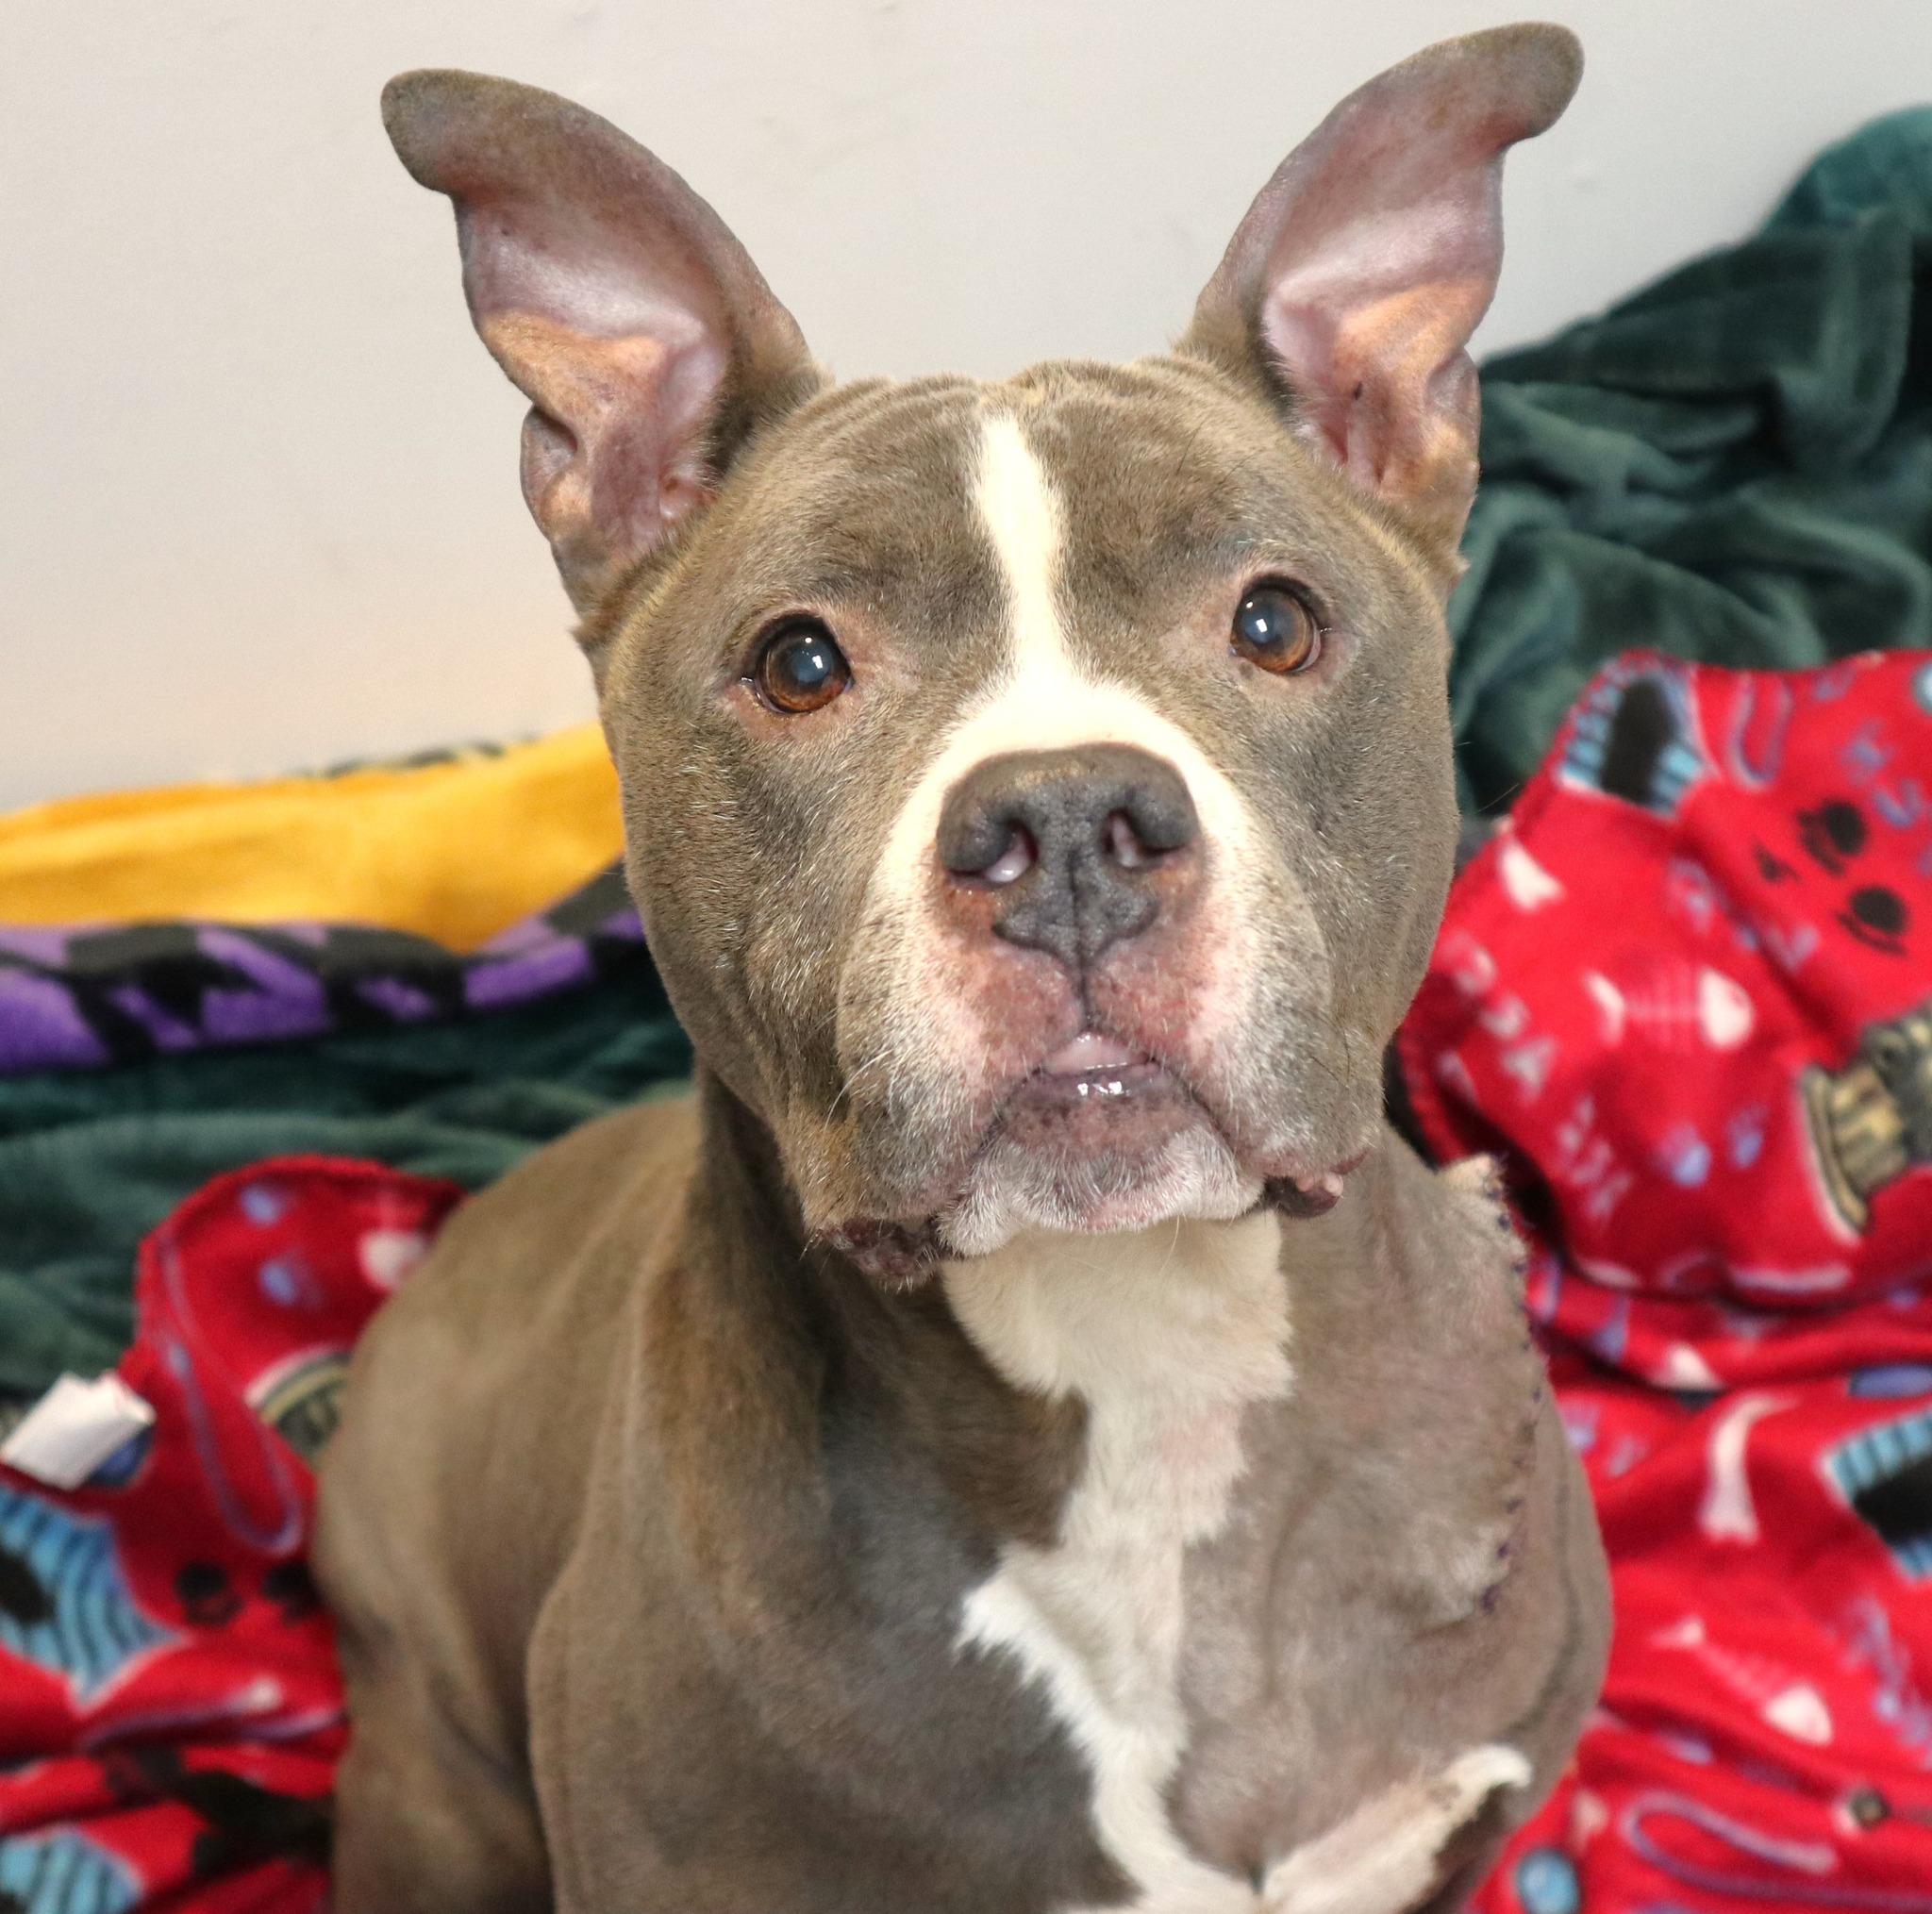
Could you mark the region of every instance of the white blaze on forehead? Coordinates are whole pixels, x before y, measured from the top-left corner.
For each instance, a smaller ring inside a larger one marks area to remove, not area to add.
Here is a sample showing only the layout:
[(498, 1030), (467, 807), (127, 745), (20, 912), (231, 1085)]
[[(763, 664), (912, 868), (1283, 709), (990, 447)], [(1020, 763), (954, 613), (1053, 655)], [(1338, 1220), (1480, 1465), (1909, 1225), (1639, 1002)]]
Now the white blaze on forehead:
[[(988, 1029), (982, 993), (961, 989), (962, 957), (949, 919), (936, 840), (946, 800), (963, 779), (990, 757), (1104, 743), (1129, 744), (1169, 763), (1184, 780), (1197, 815), (1200, 870), (1185, 951), (1189, 1066), (1215, 1057), (1226, 1094), (1250, 1107), (1264, 1104), (1267, 1086), (1243, 1075), (1268, 937), (1279, 937), (1286, 885), (1277, 850), (1242, 796), (1189, 729), (1072, 643), (1067, 626), (1064, 558), (1069, 530), (1063, 500), (1015, 415), (990, 411), (980, 418), (969, 502), (1000, 574), (1003, 617), (988, 674), (937, 741), (891, 824), (868, 886), (862, 929), (863, 1048), (855, 1066), (885, 1105), (917, 1112), (934, 1127), (979, 1123), (998, 1086), (988, 1079), (989, 1060), (1009, 1033)], [(1006, 1170), (991, 1156), (979, 1157), (974, 1199), (958, 1212), (973, 1227), (954, 1247), (985, 1252), (1022, 1223), (1062, 1224), (1010, 1188)], [(1183, 1164), (1173, 1164), (1172, 1215), (1228, 1215), (1253, 1199), (1231, 1205)], [(1190, 659), (1177, 644), (1174, 674), (1214, 671), (1214, 655)], [(1162, 643), (1172, 634), (1132, 633)]]
[(999, 558), (1008, 591), (1015, 660), (1043, 669), (1065, 665), (1065, 652), (1056, 597), (1058, 566), (1062, 541), (1062, 520), (1058, 498), (1025, 440), (1017, 418), (998, 414), (983, 421), (975, 504)]
[(1067, 643), (1058, 597), (1065, 522), (1060, 499), (1014, 416), (995, 413), (982, 420), (974, 506), (1000, 566), (1007, 603), (1007, 644), (1000, 664), (948, 734), (892, 824), (873, 883), (874, 906), (910, 907), (923, 890), (945, 798), (960, 778), (988, 757), (1016, 751), (1058, 749), (1105, 741), (1137, 745), (1170, 762), (1181, 774), (1194, 802), (1210, 864), (1223, 857), (1236, 870), (1257, 846), (1258, 827), (1230, 781), (1188, 732), (1125, 684), (1097, 675)]

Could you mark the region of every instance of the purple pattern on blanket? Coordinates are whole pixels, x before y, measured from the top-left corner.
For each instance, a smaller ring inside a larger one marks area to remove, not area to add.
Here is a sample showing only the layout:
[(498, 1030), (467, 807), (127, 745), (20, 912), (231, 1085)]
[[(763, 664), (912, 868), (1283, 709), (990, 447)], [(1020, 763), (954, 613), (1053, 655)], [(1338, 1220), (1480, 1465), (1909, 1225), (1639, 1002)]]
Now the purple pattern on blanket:
[(108, 1061), (108, 1052), (81, 1015), (69, 990), (58, 979), (30, 974), (0, 964), (0, 1072), (97, 1065)]
[(513, 924), (473, 953), (459, 954), (421, 937), (367, 925), (306, 923), (245, 925), (176, 922), (52, 927), (0, 926), (0, 1074), (92, 1067), (203, 1048), (300, 1040), (348, 1030), (387, 1027), (511, 1007), (648, 964), (641, 925), (613, 867), (548, 909)]

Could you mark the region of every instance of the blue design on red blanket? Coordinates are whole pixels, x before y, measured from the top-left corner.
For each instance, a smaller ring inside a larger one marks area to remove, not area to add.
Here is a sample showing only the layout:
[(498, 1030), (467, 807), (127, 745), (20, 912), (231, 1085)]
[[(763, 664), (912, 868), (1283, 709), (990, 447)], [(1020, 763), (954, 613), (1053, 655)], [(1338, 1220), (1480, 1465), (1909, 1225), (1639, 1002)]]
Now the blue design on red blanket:
[(1881, 1537), (1905, 1578), (1915, 1583), (1932, 1577), (1932, 1409), (1924, 1409), (1871, 1426), (1844, 1440), (1822, 1457), (1824, 1472), (1847, 1503)]
[(43, 1837), (20, 1837), (0, 1840), (0, 1907), (22, 1914), (123, 1914), (137, 1904), (142, 1888), (125, 1864), (72, 1829), (61, 1829)]
[(8, 1600), (0, 1606), (0, 1649), (25, 1658), (66, 1681), (76, 1703), (85, 1703), (112, 1683), (141, 1656), (176, 1639), (150, 1619), (134, 1604), (117, 1556), (108, 1522), (76, 1514), (0, 1482), (0, 1555), (9, 1573)]

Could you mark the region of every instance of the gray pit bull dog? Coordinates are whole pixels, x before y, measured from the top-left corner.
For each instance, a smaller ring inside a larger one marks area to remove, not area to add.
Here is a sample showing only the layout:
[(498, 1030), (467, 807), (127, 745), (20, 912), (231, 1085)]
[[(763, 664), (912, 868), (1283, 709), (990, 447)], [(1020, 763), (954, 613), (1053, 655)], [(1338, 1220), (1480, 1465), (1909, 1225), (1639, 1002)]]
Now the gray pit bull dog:
[(1456, 837), (1441, 608), (1474, 480), (1478, 388), (1465, 348), (1498, 274), (1501, 156), (1560, 113), (1581, 66), (1567, 31), (1524, 25), (1426, 50), (1348, 98), (1264, 187), (1172, 355), (1124, 367), (1049, 362), (1008, 380), (831, 383), (724, 225), (667, 167), (587, 110), (509, 82), (439, 71), (392, 82), (386, 124), (415, 178), (455, 200), (469, 305), (488, 347), (530, 401), (522, 482), (576, 604), (624, 793), (629, 881), (699, 1063), (696, 1090), (576, 1131), (469, 1205), (363, 1343), (323, 1473), (319, 1568), (340, 1623), (354, 1731), (338, 1797), (340, 1914), (661, 1910), (661, 1914), (1379, 1914), (1456, 1907), (1564, 1762), (1603, 1673), (1607, 1584), (1590, 1504), (1524, 1330), (1517, 1247), (1480, 1164), (1432, 1173), (1384, 1123), (1379, 1059), (1425, 965)]

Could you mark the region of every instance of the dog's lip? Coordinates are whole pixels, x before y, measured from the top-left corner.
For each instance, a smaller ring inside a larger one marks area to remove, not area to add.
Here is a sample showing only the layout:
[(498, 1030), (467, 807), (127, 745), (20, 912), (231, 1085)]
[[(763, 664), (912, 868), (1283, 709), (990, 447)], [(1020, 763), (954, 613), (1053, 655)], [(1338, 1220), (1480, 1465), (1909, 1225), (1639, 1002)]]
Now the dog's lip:
[[(1340, 1202), (1346, 1178), (1373, 1153), (1370, 1145), (1312, 1168), (1305, 1157), (1264, 1166), (1241, 1156), (1221, 1113), (1184, 1074), (1166, 1061), (1090, 1026), (1008, 1084), (976, 1137), (947, 1176), (936, 1177), (900, 1214), (908, 1227), (934, 1235), (945, 1215), (965, 1200), (974, 1171), (1024, 1104), (1070, 1107), (1120, 1101), (1123, 1106), (1141, 1095), (1177, 1094), (1258, 1183), (1257, 1207), (1276, 1207), (1289, 1215), (1320, 1216)], [(1096, 1057), (1125, 1057), (1130, 1061), (1096, 1068), (1066, 1070), (1068, 1064), (1088, 1063)], [(858, 1219), (852, 1227), (870, 1228), (876, 1220)]]
[(1091, 1024), (1010, 1084), (982, 1140), (982, 1146), (1006, 1129), (1020, 1111), (1110, 1106), (1123, 1109), (1158, 1098), (1178, 1097), (1193, 1107), (1196, 1116), (1218, 1129), (1219, 1125), (1184, 1077), (1162, 1057), (1121, 1039), (1102, 1027)]
[(1365, 1160), (1370, 1151), (1361, 1148), (1323, 1171), (1311, 1173), (1294, 1173), (1271, 1180), (1270, 1187), (1278, 1191), (1291, 1190), (1293, 1194), (1291, 1208), (1297, 1213), (1308, 1216), (1322, 1215), (1334, 1207), (1343, 1193), (1345, 1179)]
[(1044, 1059), (1041, 1067), (1044, 1074), (1055, 1077), (1072, 1077), (1120, 1072), (1152, 1064), (1152, 1058), (1101, 1031), (1089, 1027)]

